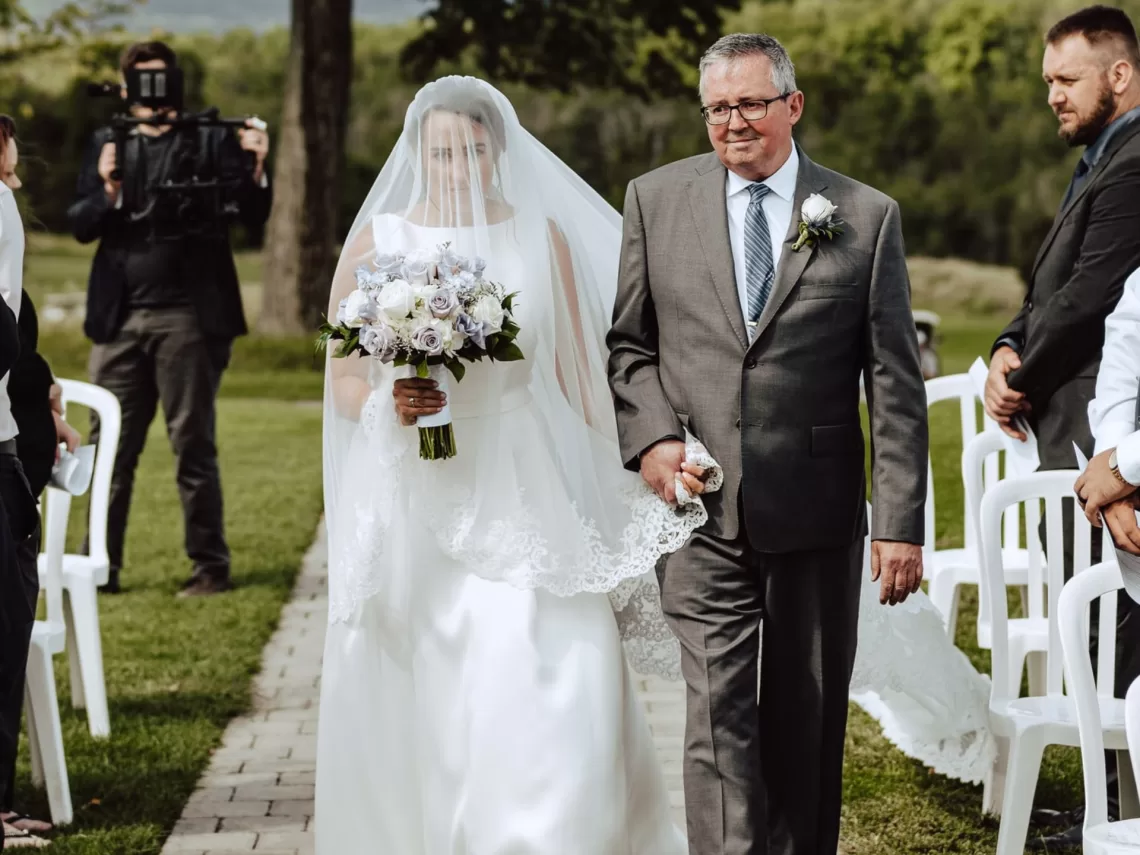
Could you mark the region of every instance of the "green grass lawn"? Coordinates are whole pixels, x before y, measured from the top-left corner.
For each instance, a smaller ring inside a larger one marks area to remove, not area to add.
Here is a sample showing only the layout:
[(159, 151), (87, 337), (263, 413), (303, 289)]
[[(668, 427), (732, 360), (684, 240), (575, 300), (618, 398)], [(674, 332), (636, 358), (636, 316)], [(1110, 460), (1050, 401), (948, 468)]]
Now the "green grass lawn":
[[(51, 849), (61, 855), (157, 855), (229, 719), (248, 708), (251, 677), (257, 673), (261, 651), (275, 627), (303, 555), (315, 532), (321, 509), (320, 408), (288, 402), (232, 399), (219, 403), (219, 446), (225, 492), (227, 533), (233, 554), (236, 591), (224, 597), (193, 601), (175, 600), (174, 594), (191, 569), (181, 547), (182, 522), (171, 457), (161, 422), (156, 422), (140, 466), (128, 539), (123, 595), (99, 599), (113, 736), (106, 743), (90, 739), (84, 715), (71, 710), (64, 656), (57, 659), (57, 675), (76, 821)], [(46, 817), (46, 799), (30, 788), (25, 743), (17, 788), (23, 809)], [(73, 526), (72, 541), (79, 541), (82, 523)], [(73, 506), (73, 521), (83, 518), (81, 506)]]

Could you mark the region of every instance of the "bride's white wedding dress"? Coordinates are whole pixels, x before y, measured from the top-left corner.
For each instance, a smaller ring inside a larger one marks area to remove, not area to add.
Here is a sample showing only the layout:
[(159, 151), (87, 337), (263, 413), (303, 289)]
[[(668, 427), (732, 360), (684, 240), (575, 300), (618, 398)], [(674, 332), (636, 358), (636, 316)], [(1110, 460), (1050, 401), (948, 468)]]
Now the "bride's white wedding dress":
[[(390, 390), (375, 393), (363, 412), (360, 462), (361, 490), (378, 490), (391, 505), (390, 537), (378, 541), (369, 500), (357, 503), (357, 533), (332, 560), (348, 563), (399, 562), (383, 574), (384, 591), (333, 590), (333, 610), (353, 613), (348, 620), (331, 622), (327, 636), (319, 735), (317, 850), (322, 855), (587, 855), (682, 855), (685, 842), (674, 824), (656, 752), (623, 653), (603, 567), (599, 569), (599, 590), (562, 597), (534, 584), (543, 567), (535, 558), (560, 527), (579, 525), (560, 483), (531, 403), (529, 362), (474, 366), (449, 395), (459, 455), (448, 462), (418, 460), (415, 429), (396, 427)], [(517, 283), (531, 281), (512, 240), (513, 222), (490, 226), (491, 246), (482, 247), (490, 280)], [(389, 251), (434, 245), (442, 235), (390, 214), (375, 219), (377, 245)], [(502, 505), (496, 519), (513, 522), (482, 538), (472, 497), (480, 479), (492, 478)], [(517, 315), (523, 353), (534, 352), (535, 300), (523, 285)], [(478, 560), (498, 562), (502, 578), (484, 578), (460, 563), (481, 552)], [(363, 451), (386, 434), (383, 459), (374, 463)], [(448, 230), (455, 250), (467, 253), (462, 230)]]
[[(700, 502), (673, 512), (620, 464), (605, 373), (605, 336), (622, 234), (618, 214), (519, 125), (506, 99), (483, 81), (447, 77), (423, 89), (409, 110), (404, 133), (353, 227), (334, 282), (329, 314), (352, 287), (352, 269), (387, 254), (449, 245), (453, 251), (486, 259), (486, 277), (515, 292), (523, 362), (473, 364), (448, 394), (459, 456), (445, 461), (420, 460), (416, 428), (398, 425), (392, 399), (393, 368), (355, 357), (328, 360), (325, 415), (325, 496), (329, 541), (329, 625), (323, 666), (316, 791), (316, 853), (324, 855), (683, 855), (685, 840), (671, 820), (671, 805), (648, 726), (630, 676), (632, 669), (680, 681), (679, 648), (663, 621), (654, 569), (659, 555), (677, 550), (707, 517)], [(960, 780), (981, 781), (994, 751), (986, 726), (988, 684), (948, 640), (936, 611), (921, 594), (898, 608), (881, 607), (867, 570), (852, 697), (880, 720), (889, 739), (910, 755)], [(437, 220), (474, 224), (439, 227), (417, 207), (426, 198), (439, 208)]]

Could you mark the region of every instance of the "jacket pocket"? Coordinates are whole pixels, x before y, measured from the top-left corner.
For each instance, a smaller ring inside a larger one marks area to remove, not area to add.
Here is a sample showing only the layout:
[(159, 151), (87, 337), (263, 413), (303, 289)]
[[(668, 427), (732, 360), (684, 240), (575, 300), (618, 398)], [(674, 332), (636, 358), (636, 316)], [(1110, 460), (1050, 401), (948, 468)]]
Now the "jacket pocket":
[(863, 454), (863, 438), (861, 426), (857, 424), (840, 424), (842, 425), (814, 426), (811, 430), (811, 457), (825, 457)]
[(856, 300), (858, 296), (858, 287), (853, 283), (802, 283), (797, 294), (800, 300), (830, 299), (841, 300)]

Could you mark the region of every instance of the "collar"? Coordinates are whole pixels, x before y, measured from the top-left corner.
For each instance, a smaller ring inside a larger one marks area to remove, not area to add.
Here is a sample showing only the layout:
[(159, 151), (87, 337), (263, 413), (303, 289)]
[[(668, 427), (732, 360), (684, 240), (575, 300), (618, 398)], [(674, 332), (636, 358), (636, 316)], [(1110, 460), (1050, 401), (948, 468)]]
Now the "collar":
[(1082, 157), (1089, 169), (1095, 167), (1115, 137), (1138, 119), (1140, 119), (1140, 106), (1123, 114), (1103, 129), (1095, 141), (1087, 147)]
[[(794, 143), (791, 153), (783, 165), (773, 174), (759, 183), (765, 183), (775, 195), (790, 203), (794, 203), (797, 180), (800, 160), (797, 147)], [(748, 187), (757, 182), (750, 181), (729, 170), (727, 172), (726, 196), (731, 197), (739, 193), (747, 191)]]

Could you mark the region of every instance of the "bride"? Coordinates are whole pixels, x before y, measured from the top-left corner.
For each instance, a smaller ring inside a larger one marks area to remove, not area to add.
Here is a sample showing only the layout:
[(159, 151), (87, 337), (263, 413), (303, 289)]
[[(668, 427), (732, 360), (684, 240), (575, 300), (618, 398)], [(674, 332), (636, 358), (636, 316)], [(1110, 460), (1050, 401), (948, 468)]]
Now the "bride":
[[(508, 100), (488, 83), (468, 77), (447, 77), (422, 88), (408, 110), (404, 131), (351, 229), (331, 288), (330, 318), (355, 286), (355, 271), (391, 255), (447, 248), (486, 261), (485, 277), (518, 294), (514, 308), (523, 362), (471, 364), (462, 382), (447, 390), (371, 359), (329, 357), (326, 377), (324, 459), (330, 606), (318, 736), (316, 852), (320, 855), (583, 855), (682, 855), (685, 839), (671, 821), (669, 797), (629, 668), (679, 681), (679, 650), (661, 615), (654, 566), (708, 519), (696, 494), (717, 488), (720, 474), (695, 441), (683, 482), (693, 501), (670, 509), (621, 466), (606, 376), (604, 338), (616, 285), (621, 232), (620, 215), (521, 126)], [(993, 752), (985, 723), (988, 686), (946, 638), (938, 615), (921, 595), (891, 612), (873, 594), (862, 598), (860, 649), (904, 651), (881, 661), (858, 657), (852, 695), (883, 723), (887, 736), (911, 755), (962, 780), (980, 781)], [(453, 418), (458, 456), (444, 461), (420, 460), (414, 419), (436, 413), (445, 402)]]

